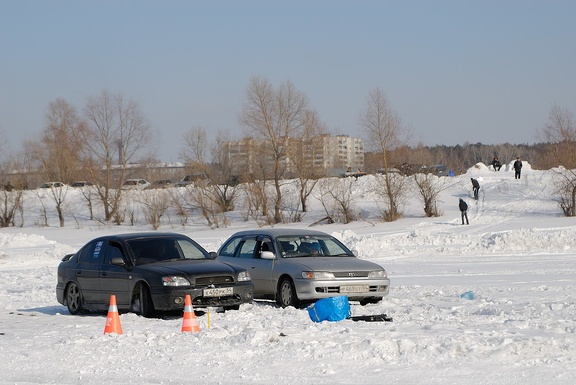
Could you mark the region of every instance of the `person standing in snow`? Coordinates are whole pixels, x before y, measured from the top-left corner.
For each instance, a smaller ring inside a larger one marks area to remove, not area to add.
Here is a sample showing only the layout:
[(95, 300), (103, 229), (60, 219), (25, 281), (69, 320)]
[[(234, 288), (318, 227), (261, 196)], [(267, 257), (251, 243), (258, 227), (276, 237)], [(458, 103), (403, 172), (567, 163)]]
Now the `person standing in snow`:
[(515, 163), (514, 161), (513, 167), (515, 171), (515, 179), (520, 179), (521, 172), (522, 166), (522, 162), (519, 157), (517, 157)]
[(471, 183), (472, 181), (474, 199), (478, 200), (478, 195), (480, 187), (478, 180), (471, 178)]
[(464, 225), (464, 220), (466, 220), (466, 224), (468, 225), (469, 223), (467, 213), (468, 206), (466, 202), (461, 198), (460, 197), (459, 204), (459, 208), (461, 212), (462, 221), (462, 225)]

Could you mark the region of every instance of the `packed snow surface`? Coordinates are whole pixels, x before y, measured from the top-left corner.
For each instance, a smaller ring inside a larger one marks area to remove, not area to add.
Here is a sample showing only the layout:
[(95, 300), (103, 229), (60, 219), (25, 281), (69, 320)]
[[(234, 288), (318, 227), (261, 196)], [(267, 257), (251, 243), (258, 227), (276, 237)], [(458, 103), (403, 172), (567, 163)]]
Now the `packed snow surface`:
[[(56, 270), (61, 258), (102, 234), (151, 230), (143, 221), (132, 226), (103, 225), (82, 218), (73, 192), (69, 192), (66, 227), (59, 228), (56, 215), (49, 210), (50, 227), (40, 226), (40, 210), (34, 209), (34, 195), (27, 197), (24, 226), (0, 229), (0, 384), (190, 384), (497, 384), (576, 384), (576, 228), (574, 218), (565, 218), (555, 200), (551, 171), (535, 171), (526, 163), (519, 181), (507, 166), (497, 173), (479, 164), (460, 176), (437, 179), (444, 187), (438, 203), (442, 216), (426, 219), (418, 195), (409, 196), (403, 207), (404, 218), (388, 224), (379, 219), (382, 204), (372, 191), (377, 177), (369, 174), (350, 183), (359, 220), (347, 224), (318, 224), (312, 227), (334, 235), (359, 252), (359, 257), (385, 266), (391, 281), (390, 294), (381, 303), (364, 306), (351, 302), (352, 315), (388, 314), (393, 322), (312, 322), (305, 309), (279, 308), (272, 302), (258, 301), (224, 313), (213, 310), (198, 316), (199, 333), (181, 333), (182, 317), (176, 314), (150, 320), (128, 312), (119, 315), (124, 334), (103, 334), (107, 314), (70, 315), (55, 299)], [(229, 216), (228, 226), (210, 230), (199, 218), (183, 228), (168, 220), (160, 230), (185, 233), (213, 252), (233, 232), (258, 226), (255, 222), (243, 220), (241, 203)], [(321, 205), (313, 198), (302, 222), (275, 227), (306, 228), (325, 216)], [(468, 201), (470, 225), (461, 225), (458, 198)], [(480, 200), (471, 199), (471, 176), (481, 180)]]

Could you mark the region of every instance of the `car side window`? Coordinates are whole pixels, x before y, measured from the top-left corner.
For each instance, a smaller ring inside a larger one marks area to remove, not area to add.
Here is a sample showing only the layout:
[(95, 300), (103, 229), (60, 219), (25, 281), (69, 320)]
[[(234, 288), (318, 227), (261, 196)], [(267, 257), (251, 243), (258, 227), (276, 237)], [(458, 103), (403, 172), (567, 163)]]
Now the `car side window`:
[(230, 257), (234, 256), (235, 251), (237, 247), (241, 240), (241, 237), (235, 237), (227, 242), (221, 249), (219, 254), (222, 256), (226, 256)]
[(86, 263), (100, 263), (102, 260), (102, 253), (104, 245), (104, 240), (96, 241), (90, 243), (83, 248), (80, 254), (79, 258), (79, 262)]
[(263, 251), (269, 251), (274, 252), (274, 248), (271, 240), (269, 239), (263, 239), (260, 244), (260, 253)]
[(104, 261), (105, 264), (110, 264), (112, 258), (117, 258), (117, 257), (125, 259), (124, 258), (124, 253), (122, 249), (121, 245), (116, 242), (110, 242), (106, 248), (105, 256)]
[(255, 241), (257, 240), (249, 239), (242, 244), (238, 254), (239, 259), (240, 258), (246, 258), (250, 259), (255, 257), (255, 250), (258, 243)]

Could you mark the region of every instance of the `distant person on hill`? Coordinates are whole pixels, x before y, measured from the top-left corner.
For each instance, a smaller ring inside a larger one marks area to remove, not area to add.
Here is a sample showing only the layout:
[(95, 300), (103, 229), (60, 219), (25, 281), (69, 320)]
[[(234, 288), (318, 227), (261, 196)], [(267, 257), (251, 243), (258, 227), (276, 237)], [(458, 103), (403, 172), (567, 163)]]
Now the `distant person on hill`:
[(500, 171), (501, 167), (502, 167), (501, 162), (500, 162), (498, 157), (495, 157), (492, 162), (491, 164), (492, 164), (494, 171)]
[(480, 187), (478, 180), (471, 178), (471, 182), (473, 187), (473, 191), (474, 199), (478, 200), (478, 195)]
[(462, 225), (464, 225), (464, 220), (466, 220), (466, 224), (469, 224), (467, 213), (468, 206), (466, 202), (461, 198), (459, 200), (459, 208), (461, 212), (462, 221)]
[(514, 162), (513, 166), (515, 173), (515, 179), (520, 179), (522, 166), (522, 162), (519, 157), (517, 157), (515, 162)]

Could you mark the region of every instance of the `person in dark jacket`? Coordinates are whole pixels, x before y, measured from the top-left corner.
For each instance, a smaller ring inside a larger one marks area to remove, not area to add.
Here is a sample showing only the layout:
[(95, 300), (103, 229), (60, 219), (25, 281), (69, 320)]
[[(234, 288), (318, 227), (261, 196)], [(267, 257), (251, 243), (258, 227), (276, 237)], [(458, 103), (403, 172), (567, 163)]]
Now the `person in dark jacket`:
[(519, 157), (517, 157), (515, 163), (514, 161), (513, 167), (515, 171), (515, 179), (520, 179), (521, 172), (522, 166), (522, 162)]
[(464, 220), (466, 220), (466, 224), (468, 225), (469, 223), (467, 213), (468, 206), (466, 202), (461, 198), (460, 197), (459, 204), (459, 208), (461, 212), (462, 221), (462, 225), (464, 225)]
[(500, 171), (501, 167), (502, 167), (501, 162), (500, 162), (498, 157), (495, 157), (492, 162), (492, 164), (494, 171)]
[(478, 200), (478, 195), (480, 187), (478, 180), (471, 178), (471, 183), (472, 181), (474, 199)]

